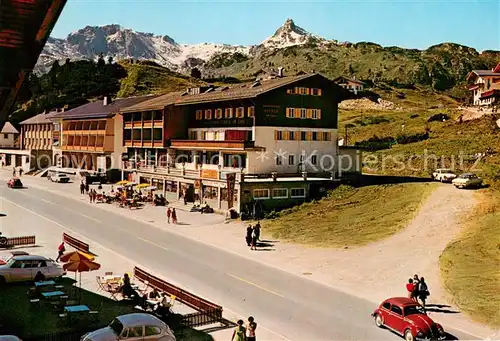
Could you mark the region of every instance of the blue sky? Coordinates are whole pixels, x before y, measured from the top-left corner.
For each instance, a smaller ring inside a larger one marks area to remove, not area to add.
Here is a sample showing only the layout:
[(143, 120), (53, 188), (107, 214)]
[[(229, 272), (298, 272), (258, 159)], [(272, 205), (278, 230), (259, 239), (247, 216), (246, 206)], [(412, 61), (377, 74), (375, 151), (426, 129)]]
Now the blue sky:
[(385, 0), (375, 1), (367, 0), (351, 1), (347, 0), (325, 1), (297, 1), (293, 0), (272, 2), (259, 0), (247, 1), (234, 0), (230, 1), (223, 1), (117, 0), (69, 0), (51, 35), (60, 38), (87, 25), (102, 25), (114, 23), (139, 31), (170, 36), (180, 43), (192, 43), (211, 42), (248, 45), (259, 43), (272, 34), (288, 18), (292, 18), (296, 24), (310, 32), (326, 38), (352, 42), (367, 41), (375, 42), (385, 46), (393, 45), (412, 48), (426, 48), (434, 44), (451, 41), (473, 47), (481, 51), (488, 49), (500, 50), (500, 5), (498, 0), (447, 0), (397, 1)]

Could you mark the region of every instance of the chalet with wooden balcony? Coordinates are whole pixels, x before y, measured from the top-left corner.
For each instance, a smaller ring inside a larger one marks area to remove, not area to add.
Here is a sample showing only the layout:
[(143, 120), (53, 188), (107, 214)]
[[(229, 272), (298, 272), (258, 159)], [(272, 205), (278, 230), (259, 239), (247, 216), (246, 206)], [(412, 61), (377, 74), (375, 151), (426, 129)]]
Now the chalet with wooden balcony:
[(64, 112), (60, 112), (49, 115), (50, 120), (59, 124), (60, 128), (60, 134), (61, 166), (67, 168), (78, 168), (102, 172), (121, 168), (121, 158), (125, 148), (122, 144), (123, 123), (121, 115), (117, 115), (120, 109), (154, 98), (154, 96), (143, 96), (137, 97), (112, 99), (106, 96), (102, 101), (92, 102)]
[(476, 106), (489, 106), (498, 105), (500, 98), (500, 62), (496, 67), (491, 70), (473, 70), (468, 74), (467, 79), (468, 88), (472, 94), (472, 103)]
[[(182, 199), (198, 202), (206, 201), (214, 208), (234, 207), (239, 210), (243, 204), (262, 199), (268, 207), (304, 200), (313, 192), (319, 191), (316, 185), (330, 180), (332, 172), (336, 173), (338, 103), (348, 96), (348, 92), (320, 74), (304, 74), (299, 76), (281, 77), (221, 87), (210, 86), (187, 89), (186, 91), (169, 93), (121, 110), (124, 124), (123, 143), (127, 148), (128, 158), (126, 165), (135, 181), (151, 183), (165, 193), (169, 200)], [(262, 190), (278, 182), (275, 195)], [(323, 176), (309, 176), (304, 173), (315, 173)]]

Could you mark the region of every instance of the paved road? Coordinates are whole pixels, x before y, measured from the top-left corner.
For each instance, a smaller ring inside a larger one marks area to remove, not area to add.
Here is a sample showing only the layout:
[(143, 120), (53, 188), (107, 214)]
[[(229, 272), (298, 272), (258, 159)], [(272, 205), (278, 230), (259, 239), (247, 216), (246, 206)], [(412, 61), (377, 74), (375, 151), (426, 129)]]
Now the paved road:
[[(254, 315), (260, 321), (265, 321), (265, 327), (290, 340), (399, 340), (398, 336), (375, 327), (370, 316), (374, 306), (371, 302), (340, 292), (328, 287), (224, 251), (136, 221), (56, 194), (31, 187), (23, 190), (9, 190), (5, 187), (0, 189), (0, 193), (11, 209), (24, 210), (23, 214), (37, 216), (41, 224), (49, 224), (70, 229), (114, 252), (121, 254), (150, 269), (162, 276), (243, 316)], [(447, 330), (457, 338), (471, 340), (477, 338), (457, 331)]]

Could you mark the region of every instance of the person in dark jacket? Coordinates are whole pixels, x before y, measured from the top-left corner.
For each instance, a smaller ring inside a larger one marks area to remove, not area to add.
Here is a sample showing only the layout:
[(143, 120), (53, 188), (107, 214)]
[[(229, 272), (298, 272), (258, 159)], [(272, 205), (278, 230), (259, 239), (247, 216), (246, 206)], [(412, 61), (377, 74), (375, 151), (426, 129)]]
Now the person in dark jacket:
[(430, 294), (426, 283), (424, 277), (421, 277), (418, 286), (418, 297), (421, 301), (422, 302), (422, 306), (425, 307), (427, 298)]
[(252, 234), (253, 230), (251, 225), (248, 225), (247, 229), (246, 230), (246, 235), (245, 239), (248, 247), (249, 246), (250, 248), (252, 241)]

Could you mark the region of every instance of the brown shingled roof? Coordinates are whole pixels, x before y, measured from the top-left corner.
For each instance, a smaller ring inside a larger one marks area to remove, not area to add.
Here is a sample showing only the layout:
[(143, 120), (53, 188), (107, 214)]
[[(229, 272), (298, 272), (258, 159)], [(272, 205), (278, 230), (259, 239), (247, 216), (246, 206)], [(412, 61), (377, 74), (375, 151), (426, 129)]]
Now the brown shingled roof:
[(52, 115), (58, 112), (54, 111), (51, 111), (53, 112), (45, 113), (45, 112), (32, 117), (25, 120), (20, 123), (20, 125), (31, 124), (42, 124), (53, 123), (51, 122), (53, 121), (49, 120), (48, 115)]
[(161, 110), (166, 106), (174, 104), (176, 100), (180, 98), (183, 92), (169, 92), (171, 93), (164, 94), (149, 100), (144, 101), (140, 103), (121, 109), (120, 112), (137, 112), (147, 110)]
[(163, 95), (151, 100), (120, 110), (120, 112), (134, 112), (148, 110), (158, 110), (170, 105), (182, 105), (240, 99), (252, 98), (264, 93), (295, 82), (306, 79), (320, 74), (312, 73), (311, 74), (299, 75), (260, 81), (252, 83), (243, 83), (230, 86), (219, 87), (209, 91), (200, 94), (190, 95), (185, 92), (174, 92)]
[(7, 134), (9, 133), (14, 134), (19, 134), (19, 132), (10, 122), (6, 122), (4, 125), (4, 126), (0, 132), (0, 133)]
[(89, 103), (83, 105), (67, 111), (51, 114), (49, 118), (53, 119), (56, 118), (68, 119), (91, 118), (101, 118), (110, 117), (117, 113), (124, 108), (135, 105), (153, 98), (157, 95), (148, 95), (144, 96), (114, 99), (108, 105), (104, 105), (102, 100)]

